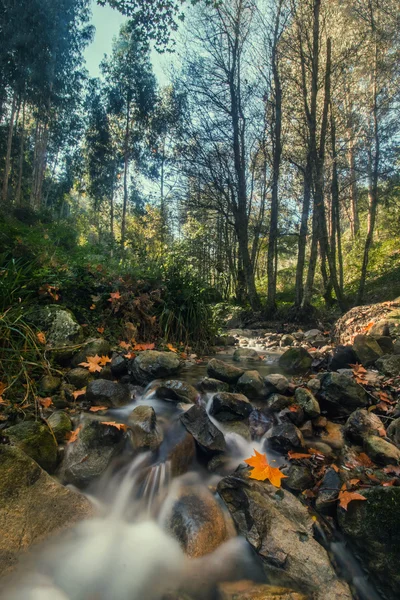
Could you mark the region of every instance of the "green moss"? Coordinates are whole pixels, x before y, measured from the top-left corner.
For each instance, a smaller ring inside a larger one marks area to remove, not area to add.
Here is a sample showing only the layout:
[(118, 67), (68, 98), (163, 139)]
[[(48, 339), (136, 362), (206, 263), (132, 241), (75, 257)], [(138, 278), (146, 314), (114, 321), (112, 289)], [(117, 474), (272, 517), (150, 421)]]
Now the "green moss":
[(27, 421), (14, 426), (6, 430), (6, 434), (10, 439), (16, 445), (39, 464), (44, 469), (50, 473), (54, 472), (57, 465), (57, 445), (54, 437), (48, 427), (42, 423), (31, 421)]

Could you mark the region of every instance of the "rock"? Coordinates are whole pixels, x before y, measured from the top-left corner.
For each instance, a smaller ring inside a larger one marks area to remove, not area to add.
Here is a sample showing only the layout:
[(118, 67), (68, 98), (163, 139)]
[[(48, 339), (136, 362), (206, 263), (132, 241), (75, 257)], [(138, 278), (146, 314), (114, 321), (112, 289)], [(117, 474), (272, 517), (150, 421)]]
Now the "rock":
[(328, 364), (330, 370), (335, 371), (345, 368), (346, 369), (351, 367), (349, 366), (357, 363), (357, 356), (352, 346), (347, 346), (339, 345), (334, 351), (333, 355), (330, 360)]
[(320, 414), (320, 407), (318, 402), (311, 392), (304, 388), (300, 387), (296, 389), (295, 396), (296, 402), (300, 405), (304, 412), (307, 417), (312, 418), (317, 418)]
[(5, 432), (12, 442), (20, 449), (39, 464), (45, 471), (52, 473), (56, 470), (58, 456), (57, 451), (57, 443), (48, 426), (41, 422), (31, 421), (26, 421), (8, 428)]
[(300, 342), (304, 340), (304, 332), (302, 331), (298, 331), (293, 333), (293, 336), (295, 340)]
[(208, 455), (212, 455), (226, 450), (226, 446), (224, 437), (222, 433), (210, 420), (204, 407), (197, 405), (195, 405), (179, 417), (185, 427), (192, 435), (202, 451)]
[(267, 409), (273, 412), (279, 412), (284, 409), (294, 404), (294, 398), (285, 396), (275, 393), (268, 397), (266, 404)]
[(268, 444), (274, 449), (286, 452), (295, 449), (304, 447), (304, 439), (299, 429), (293, 423), (285, 423), (283, 424), (272, 427), (267, 434)]
[(357, 356), (358, 360), (357, 362), (361, 364), (366, 367), (374, 365), (377, 359), (381, 357), (384, 353), (381, 348), (377, 342), (372, 336), (362, 335), (357, 335), (354, 340), (353, 349)]
[(191, 486), (183, 484), (178, 490), (174, 499), (169, 500), (172, 504), (170, 512), (167, 516), (165, 522), (167, 530), (180, 544), (185, 553), (192, 558), (200, 557), (212, 552), (233, 534), (234, 528), (229, 526), (221, 506), (209, 490), (200, 484)]
[[(196, 455), (196, 445), (193, 437), (186, 429), (180, 421), (176, 421), (173, 425), (169, 432), (174, 442), (173, 447), (169, 449), (164, 461), (169, 461), (171, 472), (171, 477), (177, 477), (187, 472), (193, 461)], [(164, 460), (164, 456), (160, 456), (160, 460)]]
[(139, 353), (137, 357), (129, 363), (129, 371), (132, 377), (140, 384), (145, 384), (157, 379), (170, 378), (177, 374), (181, 368), (182, 363), (178, 355), (173, 352), (161, 352), (152, 350), (148, 350)]
[(128, 424), (132, 432), (131, 437), (134, 449), (149, 449), (153, 451), (157, 449), (161, 444), (164, 436), (161, 428), (158, 426), (156, 414), (153, 408), (149, 406), (141, 405), (134, 409), (128, 418)]
[(243, 375), (239, 379), (236, 384), (237, 390), (246, 396), (250, 399), (254, 400), (259, 399), (265, 396), (265, 392), (264, 381), (261, 375), (255, 370), (251, 370), (249, 371), (245, 371)]
[(323, 374), (321, 378), (321, 389), (318, 395), (321, 408), (333, 416), (346, 416), (350, 414), (358, 408), (363, 408), (368, 405), (368, 397), (364, 389), (352, 379), (343, 374), (333, 372)]
[(390, 377), (395, 377), (400, 375), (400, 355), (384, 355), (376, 361), (376, 367), (386, 375)]
[(125, 438), (125, 432), (113, 426), (104, 424), (96, 420), (89, 417), (85, 417), (81, 420), (80, 429), (76, 441), (67, 445), (63, 462), (60, 469), (61, 480), (67, 483), (71, 483), (79, 487), (86, 486), (95, 480), (103, 474), (115, 456), (121, 451)]
[(250, 429), (249, 424), (247, 420), (239, 420), (235, 421), (228, 421), (224, 422), (224, 433), (227, 434), (233, 433), (241, 437), (250, 442), (252, 438)]
[(314, 394), (318, 393), (321, 387), (321, 383), (319, 379), (316, 377), (312, 377), (314, 378), (310, 378), (306, 385), (309, 390)]
[(305, 443), (305, 446), (306, 450), (310, 451), (311, 449), (316, 450), (318, 450), (321, 454), (326, 456), (327, 457), (333, 457), (334, 453), (329, 445), (320, 441), (315, 441), (315, 439), (311, 441), (307, 440)]
[(301, 426), (305, 421), (305, 417), (303, 409), (297, 404), (292, 404), (289, 408), (285, 409), (281, 412), (280, 417), (282, 420), (290, 422), (297, 426)]
[(61, 383), (61, 378), (48, 375), (42, 378), (40, 382), (39, 391), (41, 396), (50, 396), (57, 392), (60, 387)]
[(89, 383), (86, 392), (86, 398), (89, 403), (95, 406), (120, 407), (124, 406), (130, 402), (130, 394), (128, 386), (103, 379), (99, 379)]
[(128, 367), (129, 363), (127, 359), (123, 356), (119, 354), (114, 354), (111, 359), (110, 368), (113, 376), (119, 378), (127, 374), (128, 372)]
[(193, 403), (197, 403), (199, 399), (199, 393), (193, 386), (188, 383), (182, 381), (169, 379), (171, 380), (154, 381), (146, 388), (145, 393), (146, 396), (153, 396), (165, 400), (179, 403), (179, 402), (192, 404)]
[(23, 551), (27, 550), (31, 544), (43, 540), (51, 534), (71, 525), (81, 519), (92, 516), (93, 512), (91, 504), (85, 497), (66, 488), (51, 477), (33, 460), (24, 453), (20, 448), (0, 444), (0, 574), (4, 573), (15, 565)]
[(75, 368), (79, 366), (83, 362), (87, 362), (87, 357), (89, 356), (93, 357), (97, 355), (101, 357), (102, 356), (108, 356), (111, 352), (111, 347), (108, 341), (101, 338), (97, 338), (86, 343), (82, 349), (74, 356), (71, 362), (71, 366)]
[(287, 335), (283, 335), (280, 341), (280, 347), (288, 347), (292, 346), (295, 340), (295, 339), (292, 335), (286, 334)]
[(227, 347), (228, 346), (232, 346), (236, 345), (237, 341), (237, 340), (234, 336), (228, 335), (220, 335), (222, 336), (217, 336), (214, 341), (214, 345)]
[(229, 384), (213, 378), (204, 377), (197, 385), (198, 389), (202, 392), (208, 393), (225, 392), (229, 392)]
[(305, 490), (313, 487), (315, 482), (310, 470), (308, 467), (297, 465), (291, 465), (288, 469), (283, 472), (287, 475), (287, 479), (283, 479), (282, 482), (283, 487), (286, 489), (292, 490), (296, 492), (301, 492)]
[(392, 338), (389, 336), (373, 336), (376, 341), (380, 347), (384, 355), (385, 354), (392, 354), (394, 351), (394, 346)]
[(272, 586), (265, 584), (257, 584), (251, 581), (241, 580), (242, 581), (219, 584), (218, 589), (218, 600), (307, 600), (307, 597), (302, 594), (286, 588)]
[(328, 421), (325, 427), (325, 431), (321, 432), (321, 441), (326, 444), (330, 446), (334, 450), (340, 450), (344, 447), (345, 443), (344, 436), (344, 429), (342, 425)]
[(220, 421), (233, 421), (247, 419), (253, 409), (251, 404), (245, 395), (225, 392), (221, 392), (214, 395), (212, 399), (210, 410), (210, 414)]
[(48, 348), (61, 348), (79, 343), (83, 337), (83, 331), (71, 311), (64, 309), (57, 305), (47, 305), (39, 310), (37, 314), (33, 316), (33, 320), (41, 330), (46, 331), (46, 340)]
[(389, 326), (389, 324), (387, 320), (380, 320), (372, 326), (370, 330), (369, 329), (369, 334), (372, 336), (388, 336), (390, 331)]
[(399, 568), (400, 560), (400, 487), (387, 487), (375, 486), (358, 492), (366, 497), (367, 501), (356, 501), (349, 503), (347, 511), (338, 507), (338, 518), (341, 529), (354, 545), (359, 556), (361, 556), (368, 572), (372, 573), (379, 582), (383, 594), (392, 600), (398, 599), (400, 594), (400, 572)]
[(318, 428), (316, 429), (321, 429), (325, 428), (328, 422), (327, 418), (322, 416), (320, 416), (318, 417), (312, 421), (313, 427)]
[(292, 347), (287, 350), (279, 359), (278, 363), (280, 367), (289, 373), (293, 373), (294, 374), (307, 371), (311, 368), (312, 362), (312, 358), (310, 354), (303, 348), (294, 348)]
[(271, 415), (267, 415), (259, 410), (253, 410), (249, 417), (249, 423), (251, 434), (253, 439), (258, 439), (262, 438), (265, 433), (273, 426), (274, 422), (274, 417)]
[(66, 377), (68, 382), (78, 389), (81, 389), (87, 386), (92, 379), (93, 381), (93, 377), (90, 372), (86, 368), (82, 367), (78, 367), (73, 369), (68, 372)]
[(349, 416), (344, 428), (344, 432), (347, 438), (353, 443), (362, 445), (365, 438), (370, 434), (379, 436), (379, 430), (384, 429), (384, 424), (378, 416), (364, 409), (358, 409)]
[(304, 341), (312, 345), (313, 346), (318, 348), (323, 346), (326, 345), (326, 339), (322, 332), (320, 330), (316, 329), (312, 329), (304, 333)]
[(284, 376), (280, 374), (270, 374), (264, 378), (264, 382), (266, 389), (267, 394), (272, 393), (279, 392), (277, 393), (284, 394), (288, 390), (289, 386), (289, 380)]
[(396, 340), (393, 345), (393, 353), (396, 355), (400, 355), (400, 338)]
[(386, 441), (380, 437), (372, 435), (368, 435), (364, 440), (364, 449), (366, 453), (373, 462), (384, 465), (396, 465), (400, 464), (400, 450), (393, 444)]
[(227, 383), (232, 384), (236, 383), (243, 374), (244, 370), (240, 368), (235, 367), (217, 359), (211, 359), (207, 366), (207, 373), (209, 377), (214, 378)]
[(312, 422), (310, 421), (311, 420), (307, 421), (299, 428), (304, 438), (312, 438), (314, 433), (313, 426)]
[(290, 492), (278, 490), (268, 483), (247, 479), (243, 476), (236, 474), (220, 480), (218, 491), (230, 511), (240, 535), (244, 536), (259, 555), (270, 583), (295, 588), (320, 600), (350, 600), (351, 595), (347, 585), (339, 581), (331, 565), (327, 552), (313, 537), (313, 521), (305, 506)]
[(339, 492), (342, 486), (342, 482), (337, 472), (330, 467), (325, 473), (320, 487), (318, 491), (316, 502), (316, 509), (323, 514), (334, 514), (336, 511), (336, 503)]
[(70, 418), (66, 412), (62, 411), (55, 411), (47, 420), (48, 424), (52, 431), (58, 443), (65, 443), (67, 434), (72, 431), (72, 422)]
[(397, 447), (400, 447), (400, 418), (398, 418), (393, 421), (392, 421), (387, 430), (387, 435)]
[(237, 348), (233, 355), (233, 360), (236, 362), (257, 362), (262, 361), (257, 351), (253, 349), (247, 348)]

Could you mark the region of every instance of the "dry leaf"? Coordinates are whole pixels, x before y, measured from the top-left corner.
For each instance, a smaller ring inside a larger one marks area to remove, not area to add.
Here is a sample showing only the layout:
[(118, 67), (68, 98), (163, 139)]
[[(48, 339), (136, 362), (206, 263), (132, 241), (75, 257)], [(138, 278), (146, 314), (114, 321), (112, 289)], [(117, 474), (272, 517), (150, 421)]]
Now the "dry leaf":
[(172, 352), (176, 353), (178, 352), (177, 348), (175, 348), (172, 344), (168, 343), (167, 346), (168, 349)]
[(44, 333), (42, 332), (38, 332), (36, 335), (37, 338), (40, 344), (45, 345), (46, 343), (46, 337)]
[(93, 357), (91, 356), (86, 356), (87, 362), (85, 362), (79, 363), (79, 366), (83, 366), (88, 369), (91, 373), (97, 372), (101, 372), (102, 371), (102, 367), (100, 365), (101, 358), (97, 355)]
[(255, 455), (243, 461), (254, 469), (252, 471), (250, 474), (250, 478), (262, 481), (269, 480), (274, 487), (281, 488), (281, 479), (288, 477), (282, 473), (279, 468), (273, 467), (268, 464), (266, 455), (258, 452), (254, 449)]
[(93, 304), (89, 307), (91, 311), (92, 310), (95, 310), (96, 309), (96, 305), (94, 304)]
[(151, 344), (135, 344), (135, 346), (133, 348), (134, 351), (141, 351), (152, 350), (155, 348), (155, 344), (153, 343), (149, 343)]
[(110, 294), (110, 298), (107, 300), (110, 302), (114, 302), (112, 301), (121, 299), (121, 295), (119, 291), (115, 292)]
[(119, 430), (126, 431), (127, 429), (127, 425), (119, 423), (111, 422), (102, 422), (103, 425), (116, 427)]
[(6, 383), (0, 382), (0, 397), (3, 394), (7, 387)]
[(313, 456), (313, 454), (305, 453), (297, 453), (293, 451), (289, 451), (288, 454), (289, 459), (292, 460), (303, 459), (312, 458)]
[(103, 334), (105, 330), (105, 328), (103, 327), (98, 327), (97, 329), (98, 333)]
[(110, 409), (106, 406), (92, 406), (89, 410), (89, 411), (94, 413), (97, 412)]
[(131, 351), (127, 354), (123, 355), (123, 357), (130, 360), (136, 358), (136, 354), (132, 351)]
[(360, 494), (356, 492), (351, 492), (343, 490), (342, 489), (339, 493), (339, 504), (343, 509), (347, 511), (348, 504), (353, 501), (357, 500), (366, 501), (366, 498)]
[(119, 344), (119, 346), (126, 350), (129, 350), (131, 348), (131, 344), (128, 343), (124, 341), (120, 341)]
[(68, 442), (68, 443), (72, 443), (76, 441), (80, 432), (82, 428), (82, 425), (80, 425), (77, 429), (71, 432), (69, 432), (66, 434), (66, 438)]
[(86, 392), (86, 386), (85, 388), (73, 392), (72, 395), (73, 396), (75, 400), (79, 397), (85, 394)]
[(48, 398), (40, 398), (38, 399), (40, 404), (42, 407), (47, 409), (48, 408), (52, 405), (52, 398), (50, 397), (46, 397)]
[(104, 366), (106, 366), (107, 363), (111, 363), (111, 359), (107, 356), (101, 356), (100, 358), (99, 365)]

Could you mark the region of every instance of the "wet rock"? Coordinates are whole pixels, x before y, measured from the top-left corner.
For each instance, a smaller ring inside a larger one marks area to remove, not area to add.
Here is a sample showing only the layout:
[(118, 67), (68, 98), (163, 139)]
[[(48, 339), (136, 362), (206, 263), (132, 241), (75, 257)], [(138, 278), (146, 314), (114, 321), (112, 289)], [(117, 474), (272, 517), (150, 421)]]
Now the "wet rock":
[(214, 417), (220, 421), (235, 421), (247, 418), (253, 409), (251, 404), (245, 395), (225, 392), (221, 392), (214, 395), (211, 403), (210, 412)]
[(313, 425), (311, 421), (307, 421), (299, 428), (304, 438), (310, 438), (312, 437), (314, 432), (313, 429)]
[(125, 440), (125, 433), (117, 428), (110, 425), (106, 425), (94, 419), (88, 417), (84, 417), (81, 422), (77, 440), (67, 445), (63, 462), (60, 469), (60, 476), (62, 481), (66, 483), (71, 483), (79, 487), (83, 487), (94, 481), (104, 473), (113, 459), (121, 450)]
[(267, 576), (271, 584), (285, 585), (291, 588), (295, 588), (320, 600), (351, 600), (351, 595), (347, 585), (339, 581), (331, 565), (327, 552), (315, 540), (313, 534), (313, 521), (305, 506), (290, 492), (278, 490), (268, 483), (247, 479), (243, 476), (236, 474), (225, 478), (218, 484), (218, 492), (228, 507), (240, 535), (244, 536), (261, 558)]
[(322, 332), (320, 330), (316, 329), (312, 329), (304, 333), (304, 341), (312, 345), (313, 346), (318, 348), (324, 346), (326, 343), (326, 339)]
[(376, 341), (380, 347), (384, 355), (385, 354), (391, 354), (394, 352), (394, 348), (393, 339), (389, 336), (373, 336)]
[(236, 362), (257, 362), (262, 361), (257, 351), (253, 349), (247, 348), (237, 348), (233, 355), (233, 360)]
[(333, 416), (342, 415), (346, 416), (358, 408), (362, 408), (368, 405), (368, 398), (364, 389), (352, 379), (343, 374), (334, 372), (330, 373), (326, 373), (321, 376), (321, 389), (318, 395), (321, 408)]
[(145, 395), (153, 395), (160, 399), (180, 403), (178, 402), (187, 403), (197, 403), (199, 399), (199, 393), (193, 386), (188, 383), (178, 380), (171, 380), (156, 381), (151, 383), (145, 390)]
[(346, 511), (338, 507), (338, 518), (340, 527), (353, 543), (359, 556), (361, 556), (368, 571), (373, 574), (379, 582), (381, 590), (391, 600), (399, 599), (400, 589), (400, 571), (398, 567), (400, 563), (400, 487), (383, 487), (378, 486), (365, 490), (358, 490), (368, 501), (351, 502)]
[(129, 364), (129, 372), (136, 381), (142, 384), (151, 382), (155, 379), (162, 379), (172, 377), (178, 373), (182, 365), (180, 358), (173, 352), (160, 352), (152, 350), (149, 350), (138, 353), (140, 354)]
[(289, 408), (282, 410), (279, 416), (284, 421), (288, 421), (292, 423), (297, 426), (301, 426), (304, 423), (305, 417), (303, 409), (297, 404), (292, 404)]
[(321, 383), (319, 379), (316, 377), (312, 377), (314, 378), (310, 378), (306, 385), (309, 390), (314, 394), (317, 394), (319, 391), (321, 387)]
[(315, 439), (311, 441), (306, 440), (305, 444), (305, 448), (308, 450), (313, 449), (313, 450), (317, 450), (323, 455), (326, 457), (333, 457), (334, 453), (332, 449), (328, 444), (324, 443), (321, 441), (316, 441)]
[(357, 363), (358, 362), (367, 367), (375, 364), (376, 360), (381, 357), (384, 353), (381, 348), (377, 342), (372, 336), (362, 335), (357, 335), (354, 340), (353, 347), (358, 359)]
[(396, 465), (400, 464), (400, 450), (394, 445), (377, 436), (369, 435), (364, 440), (364, 449), (366, 453), (372, 461), (382, 465)]
[(207, 377), (204, 377), (197, 385), (198, 389), (202, 392), (206, 393), (227, 392), (229, 391), (229, 384), (221, 381), (220, 380)]
[(328, 421), (325, 427), (325, 431), (321, 432), (321, 441), (326, 444), (330, 446), (334, 450), (340, 450), (344, 447), (345, 443), (344, 436), (344, 429), (342, 425)]
[(208, 489), (200, 484), (190, 485), (183, 484), (178, 490), (172, 504), (171, 510), (165, 521), (166, 528), (173, 537), (178, 540), (185, 553), (192, 558), (200, 557), (212, 552), (232, 535), (234, 528), (229, 523), (220, 504)]
[(268, 397), (266, 404), (267, 409), (273, 412), (279, 412), (284, 409), (294, 404), (294, 398), (275, 393)]
[(326, 472), (322, 481), (322, 483), (318, 491), (318, 495), (316, 501), (316, 509), (323, 514), (334, 514), (336, 511), (336, 503), (339, 492), (342, 486), (342, 482), (337, 472), (330, 467)]
[(72, 431), (72, 422), (69, 416), (66, 412), (59, 410), (61, 411), (55, 411), (47, 420), (48, 424), (52, 431), (58, 443), (65, 443), (67, 434)]
[(57, 392), (60, 387), (61, 383), (61, 378), (52, 376), (48, 375), (44, 376), (40, 382), (39, 391), (41, 396), (50, 396)]
[(114, 354), (111, 359), (110, 368), (113, 376), (119, 378), (127, 375), (129, 362), (125, 357), (119, 354)]
[(386, 375), (390, 377), (395, 377), (400, 375), (400, 355), (384, 355), (376, 361), (376, 367), (382, 372)]
[(345, 425), (344, 432), (347, 438), (354, 443), (362, 445), (365, 438), (370, 434), (379, 436), (379, 430), (384, 428), (384, 424), (378, 416), (364, 409), (358, 409), (350, 415)]
[(93, 380), (93, 377), (90, 372), (86, 368), (82, 367), (78, 367), (69, 371), (66, 377), (68, 382), (78, 389), (81, 389), (87, 386), (89, 382)]
[(296, 388), (295, 397), (296, 401), (301, 407), (305, 413), (306, 417), (313, 418), (320, 416), (320, 407), (318, 402), (312, 393), (308, 390), (304, 388)]
[(248, 441), (251, 441), (251, 433), (248, 421), (246, 420), (239, 420), (235, 421), (228, 421), (224, 422), (224, 433), (227, 434), (233, 433), (243, 438)]
[(5, 433), (16, 446), (39, 464), (46, 472), (53, 473), (57, 465), (57, 443), (48, 426), (41, 422), (31, 421), (26, 421), (5, 430)]
[(156, 414), (153, 408), (149, 406), (142, 405), (135, 408), (130, 415), (128, 419), (128, 424), (131, 430), (131, 435), (132, 443), (135, 449), (149, 449), (152, 451), (156, 450), (161, 445), (163, 438), (163, 434), (162, 429), (158, 426)]
[(304, 446), (304, 439), (299, 429), (293, 423), (286, 423), (272, 427), (267, 434), (268, 444), (273, 448), (285, 452), (295, 449), (300, 448)]
[(297, 492), (301, 492), (305, 490), (313, 487), (315, 482), (313, 477), (309, 468), (305, 466), (295, 465), (291, 465), (288, 469), (284, 470), (285, 475), (287, 475), (287, 479), (282, 479), (282, 484), (284, 488)]
[(295, 339), (292, 335), (286, 334), (287, 335), (283, 335), (280, 341), (280, 346), (283, 347), (288, 347), (292, 346), (295, 340)]
[(300, 347), (296, 348), (292, 347), (287, 350), (279, 359), (278, 363), (280, 367), (289, 373), (293, 373), (294, 374), (307, 371), (311, 368), (312, 362), (313, 360), (311, 356), (305, 349)]
[(391, 440), (397, 447), (400, 447), (400, 418), (398, 418), (393, 421), (392, 421), (387, 430), (387, 435)]
[(270, 374), (264, 378), (264, 382), (267, 394), (273, 393), (277, 393), (284, 394), (288, 390), (289, 386), (289, 380), (284, 376), (280, 374)]
[(220, 584), (218, 587), (218, 600), (307, 600), (307, 597), (302, 594), (286, 588), (272, 586), (265, 584), (259, 584), (249, 581), (239, 581)]
[(196, 445), (193, 437), (186, 429), (181, 422), (177, 421), (169, 431), (170, 436), (174, 443), (172, 448), (168, 452), (165, 458), (171, 465), (171, 477), (177, 477), (187, 472), (189, 469), (196, 455)]
[(124, 406), (130, 402), (130, 394), (128, 386), (102, 379), (98, 379), (89, 383), (86, 392), (86, 400), (95, 406), (120, 407)]
[(211, 359), (207, 366), (207, 373), (209, 377), (231, 384), (236, 383), (243, 374), (244, 370), (240, 368), (230, 365), (220, 360), (216, 359)]
[(74, 368), (78, 367), (82, 362), (87, 362), (87, 357), (89, 356), (93, 357), (97, 355), (101, 357), (102, 356), (108, 356), (111, 352), (111, 347), (108, 341), (102, 338), (98, 338), (90, 341), (86, 343), (82, 349), (74, 356), (71, 362), (71, 366)]
[(346, 369), (351, 367), (349, 366), (357, 363), (357, 356), (352, 346), (347, 346), (339, 345), (334, 351), (333, 355), (330, 360), (328, 364), (330, 370), (334, 371), (338, 371), (340, 369)]
[(266, 415), (261, 411), (257, 410), (253, 410), (249, 417), (249, 425), (251, 434), (253, 438), (258, 439), (262, 437), (274, 424), (274, 419), (272, 415)]
[(253, 400), (259, 399), (265, 396), (265, 392), (264, 381), (260, 374), (255, 370), (251, 370), (249, 371), (245, 371), (243, 375), (239, 379), (236, 384), (237, 390), (249, 398)]
[(220, 430), (212, 423), (207, 414), (206, 410), (201, 406), (195, 405), (179, 417), (187, 430), (191, 433), (201, 450), (208, 455), (212, 455), (226, 450), (226, 446), (224, 437)]
[(18, 448), (7, 445), (0, 445), (0, 574), (4, 573), (15, 565), (23, 551), (27, 550), (30, 545), (44, 539), (54, 532), (70, 526), (77, 521), (92, 516), (93, 510), (91, 504), (85, 497), (66, 488), (51, 477), (33, 460)]

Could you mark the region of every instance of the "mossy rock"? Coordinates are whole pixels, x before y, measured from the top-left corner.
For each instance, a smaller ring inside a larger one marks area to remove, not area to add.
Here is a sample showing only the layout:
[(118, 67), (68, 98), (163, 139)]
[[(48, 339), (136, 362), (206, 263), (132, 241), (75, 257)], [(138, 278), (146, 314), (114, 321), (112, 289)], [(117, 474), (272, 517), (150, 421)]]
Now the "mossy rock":
[(56, 411), (47, 419), (48, 423), (52, 430), (56, 439), (60, 443), (65, 442), (67, 434), (72, 431), (72, 422), (70, 418), (66, 412), (62, 411)]
[(280, 358), (278, 362), (280, 367), (289, 373), (299, 373), (308, 371), (311, 367), (313, 359), (309, 353), (303, 348), (290, 347)]
[(87, 356), (108, 356), (111, 352), (111, 347), (108, 341), (102, 338), (98, 338), (90, 341), (84, 345), (84, 346), (73, 358), (70, 365), (74, 368), (78, 367), (82, 362), (87, 362)]
[(305, 415), (311, 418), (317, 418), (320, 414), (320, 407), (318, 402), (312, 393), (312, 392), (304, 388), (300, 387), (296, 389), (295, 396), (297, 402), (301, 407), (304, 411)]
[(173, 352), (163, 352), (148, 350), (140, 353), (129, 365), (129, 372), (136, 381), (141, 384), (148, 383), (156, 379), (162, 379), (171, 377), (177, 374), (181, 368), (183, 363), (177, 354)]
[(9, 428), (5, 432), (12, 442), (38, 463), (43, 469), (50, 473), (55, 471), (57, 464), (57, 443), (48, 426), (42, 423), (34, 421), (26, 421)]
[(83, 338), (83, 331), (72, 312), (57, 305), (50, 305), (40, 309), (33, 317), (35, 324), (42, 330), (46, 332), (47, 345), (50, 349), (68, 346), (72, 346), (81, 342)]
[(56, 392), (60, 387), (62, 382), (61, 378), (49, 375), (45, 375), (40, 382), (39, 392), (41, 396), (50, 396)]

